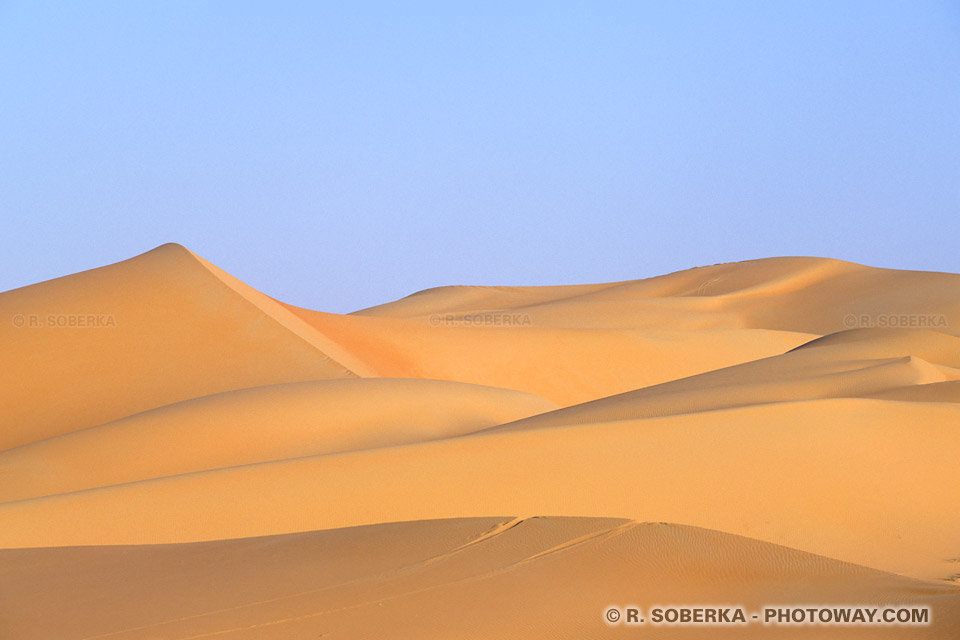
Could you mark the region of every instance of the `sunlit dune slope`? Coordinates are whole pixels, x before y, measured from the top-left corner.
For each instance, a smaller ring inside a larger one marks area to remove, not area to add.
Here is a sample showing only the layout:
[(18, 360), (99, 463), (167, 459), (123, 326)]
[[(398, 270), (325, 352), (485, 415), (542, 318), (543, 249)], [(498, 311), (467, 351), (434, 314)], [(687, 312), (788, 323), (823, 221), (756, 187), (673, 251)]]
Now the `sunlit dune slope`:
[(657, 385), (539, 415), (511, 424), (499, 426), (493, 430), (521, 429), (651, 417), (714, 410), (756, 404), (837, 397), (878, 397), (903, 400), (938, 401), (946, 391), (926, 392), (921, 387), (960, 379), (960, 338), (926, 330), (855, 329), (819, 339), (784, 354)]
[(960, 409), (957, 405), (856, 399), (827, 399), (655, 418), (474, 435), (431, 442), (209, 471), (0, 505), (0, 547), (115, 544), (190, 541), (272, 534), (392, 521), (475, 516), (503, 513), (596, 516), (615, 514), (640, 520), (678, 522), (744, 535), (880, 569), (936, 580), (957, 572), (948, 559), (960, 556), (960, 510), (956, 507), (956, 461), (960, 455)]
[(186, 249), (171, 244), (119, 263), (0, 294), (0, 337), (5, 365), (0, 370), (0, 412), (3, 416), (0, 450), (96, 425), (158, 406), (233, 389), (311, 379), (351, 377), (357, 374), (322, 350), (318, 334), (265, 296), (237, 286), (218, 276)]
[(479, 638), (506, 637), (575, 639), (646, 633), (660, 637), (773, 638), (771, 628), (762, 626), (610, 629), (602, 618), (607, 607), (706, 604), (737, 606), (762, 614), (762, 607), (814, 602), (874, 606), (931, 606), (932, 625), (924, 627), (796, 627), (776, 632), (778, 637), (818, 638), (955, 638), (960, 629), (960, 588), (906, 578), (754, 540), (693, 527), (609, 519), (547, 518), (491, 518), (410, 522), (269, 537), (175, 545), (0, 550), (6, 580), (0, 583), (0, 616), (11, 640), (40, 637), (73, 640), (107, 637), (117, 640), (223, 637), (242, 639), (337, 638)]
[(221, 393), (155, 409), (116, 421), (0, 452), (0, 502), (190, 472), (274, 460), (409, 443), (460, 435), (557, 408), (552, 402), (522, 392), (443, 381), (357, 378), (283, 384)]

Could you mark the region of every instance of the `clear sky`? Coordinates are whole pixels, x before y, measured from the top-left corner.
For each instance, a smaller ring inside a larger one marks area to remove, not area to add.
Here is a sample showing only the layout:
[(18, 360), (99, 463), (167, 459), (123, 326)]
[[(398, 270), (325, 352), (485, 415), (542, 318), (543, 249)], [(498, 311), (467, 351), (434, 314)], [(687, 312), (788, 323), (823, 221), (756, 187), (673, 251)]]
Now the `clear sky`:
[(641, 278), (700, 265), (779, 255), (819, 255), (890, 267), (960, 272), (960, 2), (904, 1), (558, 2), (53, 2), (0, 0), (0, 291), (131, 257), (165, 242), (177, 241), (273, 297), (302, 306), (342, 313), (445, 284), (562, 284)]

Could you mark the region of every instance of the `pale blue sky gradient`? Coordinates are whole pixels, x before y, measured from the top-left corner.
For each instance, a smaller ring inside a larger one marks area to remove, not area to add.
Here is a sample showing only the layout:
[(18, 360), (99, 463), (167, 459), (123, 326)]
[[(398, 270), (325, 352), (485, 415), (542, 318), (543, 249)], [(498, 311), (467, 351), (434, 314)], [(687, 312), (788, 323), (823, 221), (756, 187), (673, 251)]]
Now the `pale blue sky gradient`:
[(563, 2), (48, 2), (0, 0), (0, 291), (124, 259), (168, 241), (178, 241), (264, 292), (297, 305), (341, 313), (394, 299), (424, 288), (449, 284), (563, 284), (635, 279), (705, 264), (780, 255), (821, 255), (887, 267), (960, 271), (960, 7), (951, 1)]

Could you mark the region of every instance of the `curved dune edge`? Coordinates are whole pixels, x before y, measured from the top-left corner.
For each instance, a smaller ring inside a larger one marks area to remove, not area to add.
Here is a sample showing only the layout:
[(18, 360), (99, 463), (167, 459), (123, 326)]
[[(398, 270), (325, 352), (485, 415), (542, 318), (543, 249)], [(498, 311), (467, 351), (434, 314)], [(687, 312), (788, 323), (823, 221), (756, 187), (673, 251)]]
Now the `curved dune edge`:
[[(789, 638), (954, 638), (960, 627), (960, 587), (919, 581), (743, 537), (695, 527), (604, 518), (528, 518), (478, 518), (390, 523), (356, 528), (190, 544), (0, 550), (6, 580), (0, 582), (0, 617), (10, 640), (44, 637), (66, 640), (228, 637), (265, 639), (381, 637), (387, 629), (391, 638), (586, 638), (612, 633), (602, 618), (609, 606), (636, 606), (648, 611), (655, 606), (736, 606), (761, 614), (765, 606), (803, 605), (930, 606), (932, 624), (918, 627), (790, 627)], [(747, 626), (654, 629), (671, 637), (749, 638), (774, 636), (777, 630), (755, 622)]]
[(414, 443), (468, 434), (505, 422), (556, 409), (556, 404), (524, 392), (445, 381), (371, 378), (310, 381), (225, 392), (162, 407), (109, 423), (0, 452), (0, 502), (24, 499), (181, 474), (270, 461)]
[(575, 516), (598, 516), (615, 513), (638, 520), (679, 522), (726, 531), (914, 577), (938, 580), (954, 573), (960, 535), (960, 510), (945, 508), (945, 494), (930, 487), (955, 487), (956, 461), (960, 455), (960, 408), (950, 404), (922, 404), (860, 399), (833, 399), (743, 408), (661, 418), (476, 435), (418, 444), (209, 471), (0, 505), (0, 547), (160, 543), (242, 537), (389, 522), (502, 513), (553, 513)]
[(941, 402), (960, 403), (960, 381), (946, 381), (936, 383), (886, 390), (874, 393), (871, 397), (882, 399), (923, 402)]
[(783, 354), (728, 367), (556, 410), (489, 429), (501, 431), (656, 417), (712, 411), (753, 405), (833, 398), (881, 398), (937, 402), (950, 401), (952, 384), (960, 380), (960, 337), (924, 330), (855, 329), (817, 339)]

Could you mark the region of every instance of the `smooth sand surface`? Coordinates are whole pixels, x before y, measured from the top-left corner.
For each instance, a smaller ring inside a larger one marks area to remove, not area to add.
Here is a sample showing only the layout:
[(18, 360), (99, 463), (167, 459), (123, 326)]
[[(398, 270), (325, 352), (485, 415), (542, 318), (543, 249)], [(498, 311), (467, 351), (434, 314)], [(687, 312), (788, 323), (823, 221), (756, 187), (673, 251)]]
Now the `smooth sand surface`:
[(542, 287), (446, 287), (428, 290), (391, 303), (356, 312), (359, 316), (425, 318), (433, 314), (467, 315), (516, 310), (529, 314), (534, 325), (580, 328), (650, 328), (665, 327), (686, 330), (712, 328), (757, 328), (824, 335), (855, 326), (883, 326), (896, 324), (900, 328), (930, 328), (960, 336), (955, 319), (960, 310), (960, 282), (956, 274), (878, 269), (832, 259), (792, 257), (765, 259), (700, 267), (649, 279), (597, 285)]
[[(929, 606), (936, 627), (792, 627), (786, 637), (810, 638), (945, 638), (960, 629), (960, 587), (919, 581), (746, 538), (685, 526), (590, 518), (489, 518), (425, 521), (193, 544), (0, 550), (7, 578), (0, 590), (0, 618), (15, 621), (10, 630), (17, 637), (53, 637), (65, 640), (182, 638), (477, 638), (504, 637), (577, 639), (632, 634), (607, 626), (602, 615), (608, 607), (650, 602), (667, 605), (677, 602), (707, 603), (761, 613), (766, 607), (823, 601), (896, 607)], [(655, 627), (655, 637), (771, 638), (771, 628), (753, 623), (729, 628)]]
[(894, 603), (931, 606), (935, 623), (925, 627), (657, 628), (662, 637), (960, 637), (960, 275), (878, 269), (821, 258), (779, 258), (703, 267), (640, 281), (555, 287), (441, 287), (346, 316), (298, 308), (274, 300), (178, 245), (166, 245), (131, 260), (0, 294), (0, 417), (0, 638), (33, 638), (588, 638), (631, 634), (602, 623), (605, 606), (716, 603)]
[(461, 435), (557, 408), (552, 402), (522, 392), (443, 381), (407, 379), (355, 378), (283, 384), (226, 392), (169, 405), (97, 426), (0, 452), (0, 466), (4, 481), (0, 488), (0, 502), (61, 493), (199, 471), (262, 462), (425, 441)]
[(585, 403), (492, 428), (499, 431), (652, 417), (709, 411), (760, 404), (818, 399), (867, 397), (945, 401), (951, 387), (936, 386), (960, 381), (960, 338), (927, 330), (854, 329), (830, 335), (830, 339), (818, 339), (784, 354), (718, 370)]
[(619, 513), (641, 521), (679, 522), (748, 536), (881, 569), (927, 579), (944, 578), (955, 572), (956, 541), (960, 535), (960, 509), (955, 509), (956, 461), (960, 446), (960, 406), (857, 399), (834, 399), (657, 418), (507, 432), (213, 470), (35, 499), (0, 504), (0, 547), (180, 542), (263, 535), (394, 521), (456, 517), (508, 511), (523, 516), (550, 513), (585, 516)]
[(573, 328), (521, 323), (528, 318), (525, 311), (508, 311), (460, 317), (437, 314), (415, 319), (330, 314), (288, 307), (311, 326), (347, 346), (380, 376), (443, 379), (526, 391), (566, 406), (777, 354), (808, 342), (817, 334), (759, 329), (708, 328), (683, 333), (668, 323), (647, 328), (641, 319), (637, 328)]

